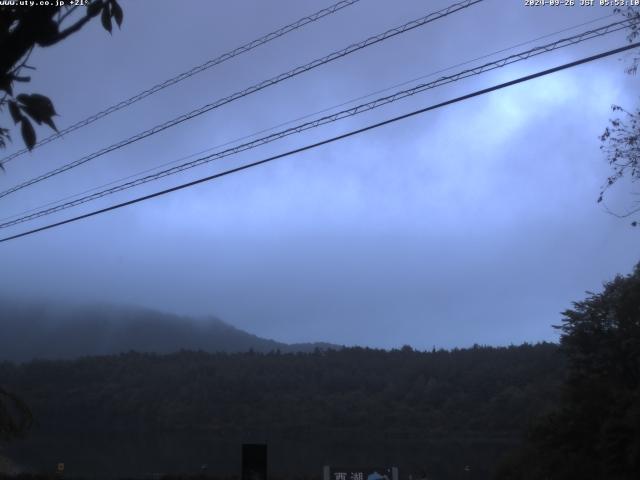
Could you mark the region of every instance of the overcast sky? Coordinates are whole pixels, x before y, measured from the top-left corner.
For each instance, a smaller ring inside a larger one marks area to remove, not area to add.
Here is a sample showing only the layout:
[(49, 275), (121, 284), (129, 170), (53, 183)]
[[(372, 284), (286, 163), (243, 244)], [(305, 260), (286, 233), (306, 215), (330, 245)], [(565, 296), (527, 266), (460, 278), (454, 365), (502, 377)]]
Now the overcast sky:
[[(140, 305), (181, 314), (215, 316), (258, 335), (288, 342), (319, 341), (387, 347), (409, 344), (418, 348), (465, 346), (475, 343), (496, 345), (558, 339), (551, 325), (561, 322), (560, 312), (619, 273), (628, 274), (640, 257), (637, 229), (605, 212), (596, 199), (609, 170), (598, 140), (616, 103), (635, 108), (639, 79), (623, 73), (630, 56), (618, 55), (431, 112), (301, 154), (139, 204), (0, 245), (0, 290), (13, 296)], [(281, 83), (0, 200), (1, 218), (68, 196), (501, 49), (611, 14), (607, 7), (524, 7), (524, 0), (489, 0)], [(331, 0), (153, 1), (123, 1), (124, 25), (111, 36), (96, 21), (54, 48), (36, 50), (31, 58), (33, 82), (19, 88), (51, 96), (59, 113), (57, 124), (63, 128), (157, 83), (330, 4)], [(167, 120), (365, 38), (447, 6), (450, 1), (366, 0), (187, 80), (9, 163), (0, 180), (2, 190)], [(278, 153), (510, 79), (625, 44), (625, 33), (617, 33), (421, 94), (380, 109), (287, 139), (65, 212), (0, 232), (5, 236)], [(622, 184), (606, 198), (611, 209), (623, 210), (632, 200), (630, 184)], [(615, 20), (611, 17), (495, 56), (490, 60)], [(9, 153), (23, 146), (16, 131)]]

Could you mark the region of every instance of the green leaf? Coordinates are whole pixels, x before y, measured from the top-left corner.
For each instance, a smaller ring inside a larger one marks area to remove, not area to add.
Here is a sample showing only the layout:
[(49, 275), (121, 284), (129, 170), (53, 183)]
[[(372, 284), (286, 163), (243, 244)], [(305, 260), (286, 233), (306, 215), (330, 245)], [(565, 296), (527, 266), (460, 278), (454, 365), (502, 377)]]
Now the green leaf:
[(8, 100), (9, 111), (13, 120), (16, 124), (20, 122), (22, 120), (23, 116), (17, 103), (13, 100)]
[(32, 150), (35, 145), (36, 141), (36, 136), (35, 131), (29, 120), (27, 118), (23, 117), (21, 129), (21, 133), (24, 141), (28, 149)]
[(54, 107), (50, 99), (44, 95), (36, 94), (26, 95), (28, 94), (20, 94), (17, 98), (20, 102), (23, 110), (35, 121), (39, 124), (45, 123), (53, 129), (57, 131), (57, 129), (51, 118), (56, 115)]
[(43, 122), (46, 124), (55, 131), (58, 132), (58, 130), (55, 124), (51, 118), (50, 117), (48, 118), (43, 119)]
[(112, 32), (112, 26), (110, 13), (109, 8), (109, 4), (107, 3), (105, 4), (104, 4), (101, 16), (101, 19), (103, 27), (110, 33)]
[(95, 17), (96, 16), (101, 12), (103, 4), (102, 0), (93, 0), (88, 4), (87, 9), (87, 16), (91, 17)]
[(57, 115), (52, 102), (49, 98), (43, 95), (39, 94), (32, 94), (28, 95), (22, 94), (17, 96), (17, 100), (24, 104), (26, 106), (36, 109), (42, 116), (49, 117)]
[(111, 14), (112, 16), (115, 20), (119, 28), (120, 28), (123, 20), (123, 11), (119, 4), (118, 5), (117, 0), (111, 0)]

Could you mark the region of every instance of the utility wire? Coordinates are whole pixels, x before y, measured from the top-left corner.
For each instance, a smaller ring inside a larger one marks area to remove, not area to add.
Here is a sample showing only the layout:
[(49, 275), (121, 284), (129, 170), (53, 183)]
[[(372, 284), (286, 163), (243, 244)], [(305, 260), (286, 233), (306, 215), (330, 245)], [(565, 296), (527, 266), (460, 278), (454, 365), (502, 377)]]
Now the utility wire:
[(365, 48), (432, 22), (478, 3), (485, 0), (466, 0), (453, 4), (446, 8), (430, 14), (359, 42), (302, 66), (298, 67), (228, 96), (159, 125), (105, 148), (10, 188), (0, 193), (0, 198), (69, 170), (108, 153), (155, 134), (226, 104), (276, 84)]
[(69, 195), (33, 208), (21, 211), (0, 219), (1, 223), (42, 209), (116, 184), (189, 159), (203, 154), (277, 129), (314, 116), (319, 115), (373, 96), (437, 75), (461, 66), (467, 65), (522, 46), (597, 22), (601, 20), (615, 16), (615, 14), (609, 14), (600, 17), (522, 42), (445, 68), (369, 93), (315, 112), (260, 130), (190, 154), (161, 164), (91, 188), (75, 194)]
[(243, 152), (280, 139), (293, 134), (298, 133), (378, 108), (382, 106), (434, 88), (503, 67), (542, 54), (579, 43), (627, 28), (630, 24), (630, 20), (622, 20), (600, 28), (588, 31), (516, 54), (448, 76), (441, 77), (434, 81), (416, 86), (372, 101), (319, 118), (225, 150), (201, 157), (192, 161), (103, 190), (71, 201), (35, 212), (0, 224), (0, 229), (6, 228), (70, 208), (171, 175), (223, 158)]
[[(66, 134), (84, 127), (115, 112), (131, 105), (155, 93), (235, 57), (248, 52), (256, 48), (302, 27), (339, 11), (361, 0), (341, 0), (333, 5), (300, 19), (292, 23), (232, 50), (193, 68), (156, 85), (93, 115), (39, 141), (33, 148), (52, 142)], [(0, 160), (0, 166), (29, 151), (28, 149), (24, 148)]]
[(395, 117), (355, 130), (273, 156), (251, 163), (202, 178), (160, 191), (64, 220), (14, 235), (0, 239), (0, 243), (19, 238), (56, 227), (84, 219), (167, 194), (244, 170), (328, 144), (371, 130), (433, 110), (508, 87), (593, 61), (626, 51), (640, 46), (640, 41), (632, 44), (603, 52), (595, 55), (571, 62), (483, 89), (436, 104)]

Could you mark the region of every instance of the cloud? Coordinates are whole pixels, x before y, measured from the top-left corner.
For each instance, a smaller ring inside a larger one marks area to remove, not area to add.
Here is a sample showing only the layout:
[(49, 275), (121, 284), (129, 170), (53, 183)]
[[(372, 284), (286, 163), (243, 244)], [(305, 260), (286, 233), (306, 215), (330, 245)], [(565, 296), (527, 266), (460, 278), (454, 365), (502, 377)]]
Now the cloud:
[[(327, 341), (389, 347), (410, 344), (418, 347), (495, 344), (558, 338), (550, 325), (559, 322), (559, 312), (618, 272), (629, 271), (640, 252), (627, 225), (605, 214), (594, 201), (607, 169), (596, 138), (606, 124), (610, 103), (634, 104), (637, 80), (623, 74), (620, 63), (614, 59), (553, 75), (435, 111), (314, 150), (157, 199), (0, 246), (3, 273), (0, 284), (2, 292), (143, 305), (176, 313), (216, 316), (255, 333), (285, 341)], [(520, 5), (495, 4), (489, 9), (413, 34), (228, 106), (8, 199), (1, 207), (7, 214), (136, 172), (437, 69), (524, 40), (522, 31), (536, 36), (584, 20), (582, 10), (572, 19), (550, 13), (543, 33), (537, 22), (545, 13), (525, 13)], [(174, 25), (172, 14), (148, 18), (142, 5), (129, 5), (127, 28), (109, 40), (99, 31), (38, 57), (39, 68), (51, 75), (48, 83), (69, 123), (87, 113), (90, 100), (95, 109), (255, 36), (255, 26), (280, 24), (286, 9), (254, 5), (263, 14), (252, 17), (250, 25), (238, 24), (241, 12), (231, 5), (205, 16), (166, 3), (167, 11), (196, 22), (171, 40), (162, 34)], [(150, 99), (116, 117), (42, 149), (23, 162), (12, 162), (6, 184), (43, 171), (262, 79), (384, 28), (425, 12), (423, 2), (410, 2), (386, 16), (387, 2), (373, 2), (331, 19), (332, 36), (322, 24), (214, 71)], [(578, 57), (597, 50), (594, 45), (528, 62), (421, 95), (377, 111), (279, 142), (88, 206), (84, 211), (163, 188), (290, 149)], [(91, 67), (89, 47), (105, 53), (97, 67), (72, 69), (69, 76), (84, 75), (84, 85), (111, 85), (104, 96), (74, 93), (58, 63), (73, 56)], [(466, 35), (443, 41), (456, 26), (466, 27)], [(508, 22), (496, 22), (496, 12), (503, 10)], [(294, 2), (286, 5), (307, 11), (314, 8)], [(214, 21), (217, 42), (209, 41)]]

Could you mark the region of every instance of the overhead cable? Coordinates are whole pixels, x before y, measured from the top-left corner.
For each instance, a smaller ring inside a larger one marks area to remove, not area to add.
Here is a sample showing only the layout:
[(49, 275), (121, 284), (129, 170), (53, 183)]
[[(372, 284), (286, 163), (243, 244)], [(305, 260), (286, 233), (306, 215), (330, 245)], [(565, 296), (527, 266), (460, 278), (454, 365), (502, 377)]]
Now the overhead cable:
[(574, 36), (562, 39), (518, 53), (472, 68), (397, 92), (305, 123), (208, 155), (149, 175), (144, 176), (62, 204), (40, 210), (0, 224), (0, 229), (9, 227), (55, 213), (70, 208), (153, 181), (217, 160), (267, 144), (285, 137), (363, 113), (431, 89), (500, 68), (542, 54), (573, 45), (627, 28), (629, 24), (629, 20), (623, 20), (600, 28), (583, 32)]
[(446, 8), (411, 21), (335, 52), (264, 81), (173, 119), (88, 155), (0, 192), (0, 198), (69, 170), (75, 168), (103, 155), (160, 132), (226, 104), (262, 90), (276, 84), (370, 46), (407, 32), (467, 8), (485, 0), (466, 0), (461, 2), (453, 4)]
[(91, 212), (0, 239), (0, 244), (5, 242), (74, 222), (141, 202), (187, 188), (260, 165), (282, 158), (306, 151), (374, 129), (433, 110), (449, 105), (463, 101), (498, 90), (580, 65), (639, 47), (640, 41), (632, 44), (603, 52), (595, 55), (571, 62), (483, 89), (443, 102), (398, 116), (355, 130), (273, 156), (251, 163), (237, 167), (186, 183), (97, 210)]
[[(62, 137), (67, 134), (84, 127), (96, 121), (133, 104), (145, 98), (195, 75), (274, 40), (302, 27), (339, 11), (360, 1), (361, 0), (342, 0), (334, 4), (310, 15), (303, 17), (292, 23), (212, 59), (153, 86), (131, 97), (105, 109), (89, 117), (79, 121), (37, 142), (34, 148), (44, 145)], [(1, 159), (0, 165), (4, 165), (13, 159), (30, 151), (26, 147)]]
[(448, 67), (444, 68), (365, 94), (326, 108), (260, 130), (216, 145), (128, 175), (62, 198), (0, 218), (0, 223), (49, 207), (84, 195), (146, 174), (184, 161), (212, 151), (277, 129), (336, 109), (379, 94), (437, 75), (461, 66), (468, 65), (480, 60), (547, 38), (615, 16), (615, 14), (608, 14), (597, 18), (521, 42), (505, 48), (464, 61)]

